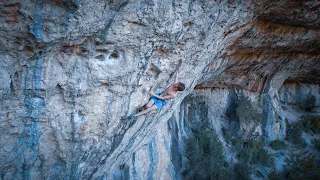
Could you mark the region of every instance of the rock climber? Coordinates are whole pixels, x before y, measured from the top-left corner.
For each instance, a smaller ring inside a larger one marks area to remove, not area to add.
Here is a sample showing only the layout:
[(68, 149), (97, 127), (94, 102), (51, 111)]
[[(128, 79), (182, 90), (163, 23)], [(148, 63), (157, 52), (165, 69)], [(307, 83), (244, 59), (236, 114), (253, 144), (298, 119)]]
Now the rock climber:
[(178, 78), (182, 63), (182, 62), (180, 59), (178, 69), (176, 75), (175, 82), (173, 83), (161, 93), (154, 93), (152, 89), (151, 88), (150, 95), (152, 96), (148, 103), (146, 104), (142, 107), (140, 112), (136, 114), (132, 114), (127, 118), (129, 119), (133, 119), (137, 117), (138, 116), (143, 115), (154, 110), (162, 108), (166, 103), (166, 100), (172, 99), (176, 97), (177, 97), (179, 91), (183, 91), (185, 89), (185, 85), (182, 83), (178, 81)]

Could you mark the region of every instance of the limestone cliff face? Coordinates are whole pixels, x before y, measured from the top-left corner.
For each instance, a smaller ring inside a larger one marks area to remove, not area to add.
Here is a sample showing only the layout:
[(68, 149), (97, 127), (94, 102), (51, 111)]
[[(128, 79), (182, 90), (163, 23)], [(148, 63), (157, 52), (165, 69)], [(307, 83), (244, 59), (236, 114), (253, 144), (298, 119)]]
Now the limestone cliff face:
[[(320, 4), (316, 1), (237, 1), (149, 0), (56, 0), (52, 1), (38, 0), (26, 1), (10, 0), (0, 2), (1, 17), (0, 54), (1, 59), (0, 72), (1, 119), (0, 124), (1, 135), (0, 144), (0, 174), (1, 179), (138, 179), (180, 179), (184, 167), (183, 146), (183, 137), (189, 137), (188, 130), (191, 126), (186, 126), (183, 113), (192, 95), (200, 92), (211, 101), (203, 101), (208, 110), (210, 126), (215, 129), (228, 153), (227, 143), (222, 140), (222, 127), (229, 127), (223, 120), (232, 119), (240, 124), (239, 135), (249, 139), (253, 132), (269, 140), (282, 139), (286, 137), (285, 119), (295, 121), (307, 111), (314, 114), (319, 114), (320, 37), (319, 26)], [(168, 101), (165, 107), (133, 121), (121, 121), (121, 116), (127, 116), (149, 100), (148, 90), (152, 88), (161, 91), (174, 81), (179, 58), (183, 61), (180, 79), (186, 86), (186, 90), (173, 100)], [(260, 122), (251, 126), (247, 121), (248, 114), (234, 116), (236, 111), (231, 104), (241, 100), (245, 96), (262, 115)], [(244, 93), (240, 93), (237, 89), (243, 89)], [(226, 156), (231, 158), (233, 153)]]

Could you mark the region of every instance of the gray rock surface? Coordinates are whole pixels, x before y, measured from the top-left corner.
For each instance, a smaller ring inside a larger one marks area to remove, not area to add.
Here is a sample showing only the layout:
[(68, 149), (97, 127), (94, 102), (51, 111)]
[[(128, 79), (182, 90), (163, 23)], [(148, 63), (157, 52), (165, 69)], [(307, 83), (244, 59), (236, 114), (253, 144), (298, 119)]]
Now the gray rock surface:
[[(235, 119), (240, 125), (239, 134), (245, 138), (250, 138), (253, 132), (269, 140), (282, 139), (286, 137), (285, 119), (296, 121), (305, 113), (319, 114), (320, 55), (319, 2), (315, 1), (235, 1), (151, 0), (55, 0), (51, 1), (37, 0), (9, 0), (0, 2), (0, 129), (1, 133), (0, 146), (0, 179), (180, 179), (184, 164), (181, 141), (183, 136), (188, 137), (188, 129), (183, 120), (185, 97), (191, 93), (204, 92), (213, 100), (207, 103), (209, 119), (223, 143), (227, 147), (221, 135), (226, 113), (231, 118), (250, 107), (243, 106), (238, 112), (233, 108), (227, 112), (229, 106), (236, 102), (234, 98), (240, 96), (235, 87), (243, 89), (245, 95), (261, 115), (259, 123), (250, 125), (247, 120), (254, 117), (252, 113), (245, 113)], [(186, 90), (173, 100), (168, 101), (166, 107), (132, 121), (121, 121), (121, 117), (129, 115), (149, 100), (148, 91), (152, 88), (161, 91), (174, 81), (179, 59), (183, 61), (180, 79), (186, 86)], [(225, 147), (227, 159), (232, 162), (233, 154)], [(288, 107), (285, 111), (282, 107)]]

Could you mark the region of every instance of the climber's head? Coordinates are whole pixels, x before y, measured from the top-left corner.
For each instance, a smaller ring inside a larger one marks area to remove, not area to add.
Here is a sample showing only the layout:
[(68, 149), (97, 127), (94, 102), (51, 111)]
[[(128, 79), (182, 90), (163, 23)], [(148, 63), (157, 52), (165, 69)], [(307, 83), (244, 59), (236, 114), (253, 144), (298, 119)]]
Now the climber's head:
[(184, 84), (180, 82), (178, 84), (178, 89), (179, 91), (183, 91), (185, 88), (185, 84)]
[(175, 87), (177, 91), (183, 91), (185, 89), (185, 85), (183, 83), (179, 82), (175, 84)]

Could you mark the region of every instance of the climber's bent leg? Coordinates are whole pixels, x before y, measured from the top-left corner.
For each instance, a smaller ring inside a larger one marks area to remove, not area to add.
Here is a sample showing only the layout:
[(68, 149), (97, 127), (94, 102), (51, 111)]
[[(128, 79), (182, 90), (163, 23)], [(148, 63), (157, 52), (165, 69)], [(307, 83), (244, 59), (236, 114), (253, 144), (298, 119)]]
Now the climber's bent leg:
[(146, 114), (149, 112), (157, 109), (157, 106), (156, 105), (152, 105), (152, 106), (134, 115), (136, 117), (141, 115)]
[(154, 100), (152, 99), (145, 105), (147, 109), (148, 108), (150, 108), (153, 104), (154, 106)]
[(139, 110), (140, 113), (142, 111), (145, 110), (153, 105), (154, 105), (154, 100), (152, 99), (150, 100), (149, 101), (149, 102), (141, 107)]

